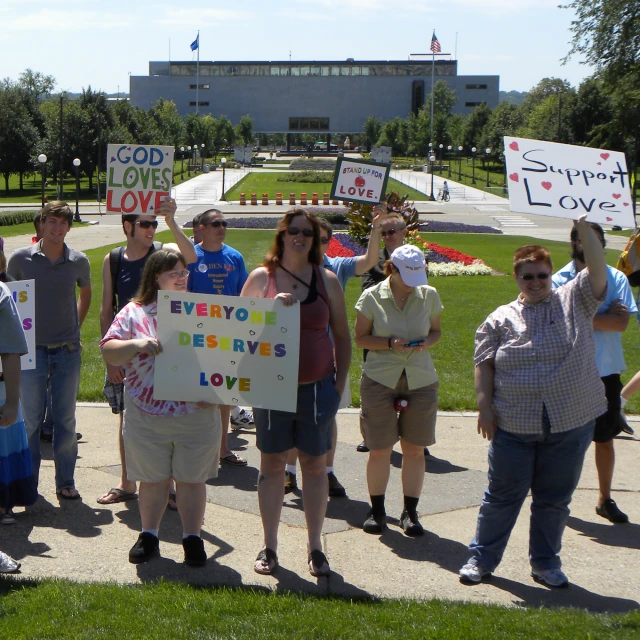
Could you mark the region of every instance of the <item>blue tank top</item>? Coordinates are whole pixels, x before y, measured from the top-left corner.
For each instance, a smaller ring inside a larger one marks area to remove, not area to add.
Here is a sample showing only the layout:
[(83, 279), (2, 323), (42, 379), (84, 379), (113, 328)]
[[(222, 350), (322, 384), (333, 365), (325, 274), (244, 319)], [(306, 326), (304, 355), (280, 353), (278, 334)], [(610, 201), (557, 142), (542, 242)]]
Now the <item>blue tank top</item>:
[(128, 304), (136, 293), (139, 287), (143, 270), (147, 260), (153, 252), (153, 246), (148, 253), (142, 258), (132, 261), (127, 260), (124, 256), (124, 250), (122, 254), (116, 281), (116, 291), (118, 311)]

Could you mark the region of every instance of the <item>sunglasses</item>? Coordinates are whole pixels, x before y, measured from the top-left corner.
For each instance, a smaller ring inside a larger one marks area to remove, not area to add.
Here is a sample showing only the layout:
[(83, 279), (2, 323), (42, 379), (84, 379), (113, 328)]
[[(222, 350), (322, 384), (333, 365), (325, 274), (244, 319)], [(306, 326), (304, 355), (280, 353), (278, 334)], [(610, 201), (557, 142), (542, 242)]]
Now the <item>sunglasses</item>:
[(189, 276), (190, 273), (188, 269), (183, 269), (185, 270), (166, 272), (169, 277), (173, 279), (182, 278)]
[(311, 229), (302, 229), (294, 227), (290, 227), (287, 229), (287, 233), (292, 236), (296, 236), (302, 233), (304, 237), (308, 238), (312, 238), (314, 235), (314, 231)]
[(202, 226), (210, 226), (214, 228), (224, 227), (225, 229), (228, 225), (228, 222), (224, 220), (217, 220), (207, 223), (203, 223)]
[(387, 231), (382, 231), (381, 234), (382, 237), (392, 236), (396, 234), (397, 230), (395, 229), (390, 229)]
[(523, 280), (526, 281), (532, 281), (535, 279), (541, 280), (542, 281), (546, 280), (550, 277), (550, 273), (541, 273), (539, 274), (531, 274), (519, 275), (518, 277)]
[(159, 224), (157, 220), (153, 220), (155, 221), (136, 221), (135, 224), (140, 226), (141, 228), (146, 229), (152, 228), (157, 229)]

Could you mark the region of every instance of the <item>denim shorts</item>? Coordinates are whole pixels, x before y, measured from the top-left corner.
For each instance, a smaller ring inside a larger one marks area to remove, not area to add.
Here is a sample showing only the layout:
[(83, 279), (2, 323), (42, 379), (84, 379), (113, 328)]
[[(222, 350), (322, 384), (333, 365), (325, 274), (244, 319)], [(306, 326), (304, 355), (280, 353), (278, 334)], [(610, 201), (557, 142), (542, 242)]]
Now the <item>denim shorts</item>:
[(332, 434), (332, 425), (340, 403), (341, 398), (335, 386), (334, 373), (314, 383), (298, 385), (296, 413), (254, 408), (254, 418), (256, 426), (256, 444), (261, 453), (282, 453), (296, 447), (302, 453), (312, 456), (322, 456), (331, 448)]

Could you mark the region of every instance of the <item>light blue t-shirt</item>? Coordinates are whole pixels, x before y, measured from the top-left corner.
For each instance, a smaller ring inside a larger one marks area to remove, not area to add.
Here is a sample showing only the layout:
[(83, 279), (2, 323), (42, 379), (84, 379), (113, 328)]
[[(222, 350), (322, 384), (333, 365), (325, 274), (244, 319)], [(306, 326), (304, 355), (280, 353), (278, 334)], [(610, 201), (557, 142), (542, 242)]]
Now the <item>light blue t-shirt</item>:
[(225, 244), (220, 251), (213, 252), (205, 251), (200, 244), (194, 246), (198, 261), (187, 266), (190, 272), (188, 287), (189, 292), (223, 295), (239, 296), (248, 276), (243, 256), (237, 251)]
[[(596, 330), (594, 334), (596, 354), (596, 364), (600, 377), (622, 373), (626, 368), (623, 352), (620, 332)], [(633, 314), (637, 313), (638, 309), (626, 276), (620, 271), (607, 265), (607, 289), (606, 298), (597, 310), (599, 314), (606, 313), (617, 298), (628, 307), (629, 312)], [(571, 261), (552, 276), (553, 287), (557, 288), (574, 279), (577, 274), (574, 262)]]
[(353, 257), (329, 257), (325, 255), (323, 266), (333, 272), (337, 277), (344, 292), (348, 281), (356, 276), (356, 266), (357, 256)]

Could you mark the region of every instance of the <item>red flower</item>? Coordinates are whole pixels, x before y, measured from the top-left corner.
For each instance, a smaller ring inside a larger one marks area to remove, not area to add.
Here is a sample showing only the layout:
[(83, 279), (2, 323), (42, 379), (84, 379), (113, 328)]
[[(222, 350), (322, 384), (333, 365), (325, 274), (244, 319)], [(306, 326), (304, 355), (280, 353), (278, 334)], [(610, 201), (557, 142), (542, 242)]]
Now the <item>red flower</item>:
[(441, 246), (434, 243), (428, 243), (429, 249), (446, 257), (455, 262), (459, 262), (467, 266), (472, 264), (478, 259), (451, 248)]
[(331, 258), (338, 257), (352, 257), (355, 255), (354, 251), (343, 246), (338, 239), (334, 235), (331, 239), (328, 246), (326, 254)]

